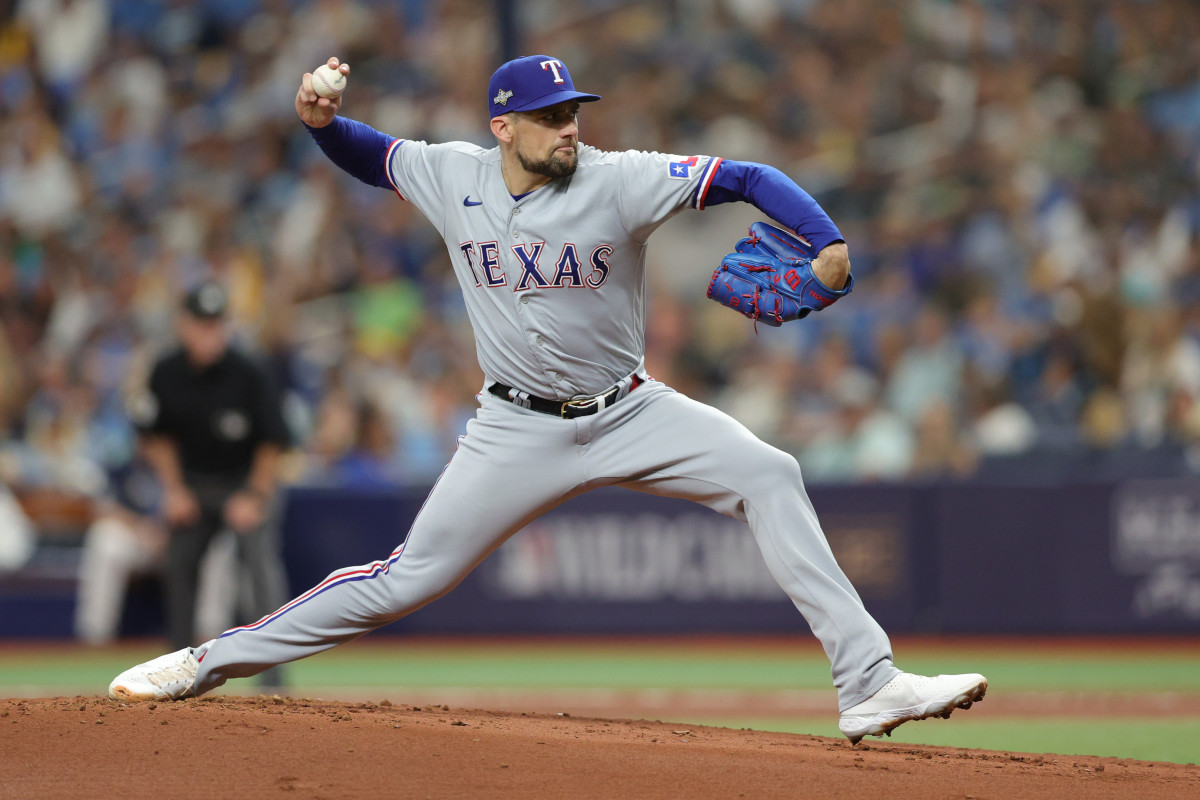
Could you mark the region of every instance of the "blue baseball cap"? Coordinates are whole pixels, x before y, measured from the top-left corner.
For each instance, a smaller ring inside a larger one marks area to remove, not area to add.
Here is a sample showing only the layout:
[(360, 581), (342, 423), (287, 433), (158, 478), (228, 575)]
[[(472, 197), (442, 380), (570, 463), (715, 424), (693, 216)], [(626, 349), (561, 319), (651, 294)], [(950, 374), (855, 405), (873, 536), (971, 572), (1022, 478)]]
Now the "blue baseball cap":
[(547, 55), (531, 55), (507, 62), (499, 67), (492, 75), (488, 90), (490, 119), (509, 112), (535, 110), (573, 99), (585, 102), (601, 100), (600, 96), (576, 91), (568, 70), (561, 60)]

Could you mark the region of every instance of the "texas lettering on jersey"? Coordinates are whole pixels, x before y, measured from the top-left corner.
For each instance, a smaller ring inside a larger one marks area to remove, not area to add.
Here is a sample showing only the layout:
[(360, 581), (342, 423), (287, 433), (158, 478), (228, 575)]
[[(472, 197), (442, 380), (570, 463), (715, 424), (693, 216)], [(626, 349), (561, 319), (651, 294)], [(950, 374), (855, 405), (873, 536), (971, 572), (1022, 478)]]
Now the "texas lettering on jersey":
[[(511, 251), (515, 259), (508, 263), (515, 265), (519, 274), (511, 281), (512, 291), (518, 292), (536, 288), (600, 288), (608, 278), (610, 271), (608, 260), (614, 251), (613, 245), (599, 244), (589, 251), (569, 242), (564, 244), (561, 251), (551, 264), (546, 252), (546, 241), (513, 244)], [(497, 241), (466, 241), (457, 246), (474, 278), (476, 287), (498, 288), (511, 286), (508, 274), (502, 267), (500, 246)]]

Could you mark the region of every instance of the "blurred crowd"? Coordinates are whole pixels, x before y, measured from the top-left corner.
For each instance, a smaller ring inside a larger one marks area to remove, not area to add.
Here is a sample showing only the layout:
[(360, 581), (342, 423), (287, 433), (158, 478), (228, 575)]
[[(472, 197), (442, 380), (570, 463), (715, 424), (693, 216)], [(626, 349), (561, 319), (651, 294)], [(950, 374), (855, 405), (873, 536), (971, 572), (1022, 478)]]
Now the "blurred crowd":
[[(1122, 470), (1200, 471), (1200, 159), (1200, 8), (1187, 0), (911, 0), (517, 0), (522, 52), (551, 52), (568, 62), (579, 88), (605, 96), (581, 114), (582, 141), (603, 148), (711, 154), (778, 165), (818, 198), (848, 238), (856, 279), (855, 293), (832, 309), (778, 329), (757, 326), (703, 298), (708, 275), (758, 212), (725, 206), (673, 219), (651, 241), (647, 347), (650, 374), (727, 411), (799, 458), (809, 481), (969, 478), (1012, 463), (1021, 471), (1071, 478)], [(353, 66), (343, 112), (398, 137), (489, 144), (486, 79), (502, 59), (497, 3), (466, 0), (201, 0), (27, 0), (10, 5), (0, 27), (0, 483), (98, 496), (136, 448), (128, 413), (154, 357), (172, 342), (172, 319), (184, 287), (210, 276), (230, 287), (237, 339), (270, 360), (298, 449), (288, 466), (291, 480), (326, 485), (430, 484), (452, 452), (482, 384), (469, 327), (442, 241), (413, 208), (389, 193), (357, 183), (328, 164), (294, 115), (293, 98), (301, 75), (335, 54)]]

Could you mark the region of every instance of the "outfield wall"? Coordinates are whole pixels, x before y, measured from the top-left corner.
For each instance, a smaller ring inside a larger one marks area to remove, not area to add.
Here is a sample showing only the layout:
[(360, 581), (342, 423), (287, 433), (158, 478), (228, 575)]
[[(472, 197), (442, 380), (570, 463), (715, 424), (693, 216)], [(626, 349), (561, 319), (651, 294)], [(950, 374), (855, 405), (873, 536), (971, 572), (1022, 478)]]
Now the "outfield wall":
[[(974, 485), (815, 487), (810, 491), (833, 550), (874, 615), (892, 632), (1186, 632), (1200, 630), (1200, 482), (1163, 480), (1053, 486)], [(771, 578), (747, 526), (688, 503), (610, 487), (575, 499), (520, 531), (450, 594), (392, 627), (395, 631), (450, 632), (784, 632), (804, 626), (802, 619)], [(384, 558), (403, 538), (425, 492), (350, 495), (332, 490), (295, 491), (285, 522), (289, 544), (287, 558), (294, 589), (301, 590), (322, 580), (335, 567)]]
[[(1133, 481), (1031, 486), (969, 483), (926, 485), (816, 486), (810, 492), (834, 552), (875, 616), (890, 632), (1005, 633), (1179, 633), (1200, 631), (1200, 482), (1192, 480)], [(772, 579), (746, 526), (690, 503), (610, 487), (576, 498), (518, 533), (447, 596), (389, 627), (387, 632), (502, 633), (555, 633), (786, 632), (805, 629), (803, 620)], [(386, 557), (400, 543), (424, 499), (425, 490), (367, 491), (292, 489), (282, 521), (291, 590), (299, 594), (337, 569)], [(0, 637), (70, 637), (75, 575), (50, 552), (20, 574), (0, 576)], [(134, 586), (122, 628), (126, 635), (160, 634), (159, 586), (143, 582)]]

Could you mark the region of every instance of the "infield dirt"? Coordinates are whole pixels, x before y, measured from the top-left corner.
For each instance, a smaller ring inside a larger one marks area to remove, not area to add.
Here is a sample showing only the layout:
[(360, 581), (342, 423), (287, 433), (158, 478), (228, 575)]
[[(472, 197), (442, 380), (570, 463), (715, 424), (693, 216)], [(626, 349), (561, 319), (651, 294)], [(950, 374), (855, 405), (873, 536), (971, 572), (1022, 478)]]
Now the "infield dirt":
[(852, 747), (846, 741), (801, 735), (691, 726), (652, 721), (613, 720), (451, 708), (262, 697), (217, 697), (171, 703), (124, 705), (99, 697), (0, 700), (0, 798), (171, 798), (175, 797), (316, 798), (819, 798), (823, 797), (954, 798), (1194, 798), (1200, 796), (1200, 766), (1081, 756), (1048, 756), (872, 742)]

